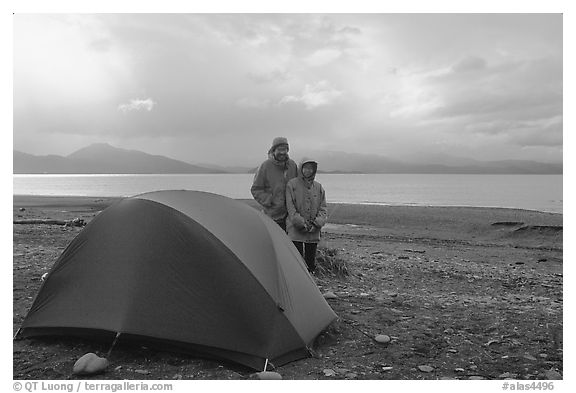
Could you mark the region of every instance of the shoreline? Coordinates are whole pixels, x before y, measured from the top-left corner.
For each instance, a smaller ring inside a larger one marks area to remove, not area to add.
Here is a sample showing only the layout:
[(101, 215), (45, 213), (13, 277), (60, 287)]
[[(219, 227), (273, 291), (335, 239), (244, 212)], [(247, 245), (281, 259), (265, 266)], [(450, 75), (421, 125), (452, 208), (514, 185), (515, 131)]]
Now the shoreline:
[[(54, 205), (56, 206), (60, 205), (65, 206), (71, 204), (75, 206), (96, 201), (110, 204), (114, 202), (129, 197), (115, 196), (84, 196), (62, 195), (35, 195), (13, 194), (13, 207), (38, 206)], [(447, 205), (427, 205), (405, 204), (396, 204), (372, 202), (362, 202), (358, 203), (350, 202), (330, 202), (326, 204), (335, 207), (342, 206), (396, 208), (436, 209), (459, 209), (482, 210), (491, 210), (514, 211), (547, 214), (563, 216), (563, 212), (548, 211), (531, 209), (512, 207), (488, 206)], [(242, 202), (253, 204), (253, 199), (236, 199)]]
[[(423, 206), (410, 206), (328, 203), (328, 225), (322, 233), (340, 233), (350, 236), (369, 234), (382, 238), (407, 239), (432, 239), (444, 241), (507, 243), (513, 240), (524, 246), (539, 245), (543, 240), (554, 248), (563, 248), (563, 214), (506, 208)], [(124, 198), (108, 197), (44, 196), (33, 196), (13, 195), (13, 220), (60, 219), (71, 220), (77, 218), (89, 222), (98, 214), (109, 206)], [(252, 199), (236, 199), (260, 211), (258, 203)]]
[(550, 214), (563, 215), (563, 212), (558, 212), (542, 210), (513, 207), (491, 206), (483, 206), (461, 205), (435, 205), (413, 204), (400, 204), (372, 202), (361, 202), (357, 203), (349, 202), (328, 202), (328, 205), (346, 205), (371, 206), (394, 207), (404, 207), (411, 208), (409, 207), (420, 208), (443, 208), (466, 209), (490, 209), (513, 210), (541, 213)]

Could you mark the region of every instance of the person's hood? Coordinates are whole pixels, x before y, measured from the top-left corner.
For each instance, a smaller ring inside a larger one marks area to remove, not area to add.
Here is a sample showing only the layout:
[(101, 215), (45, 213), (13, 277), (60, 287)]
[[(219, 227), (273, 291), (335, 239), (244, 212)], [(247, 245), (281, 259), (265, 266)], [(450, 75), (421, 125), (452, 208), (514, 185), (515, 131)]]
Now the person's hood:
[(269, 159), (279, 166), (284, 166), (285, 168), (290, 160), (290, 157), (288, 152), (286, 155), (287, 158), (286, 161), (279, 161), (275, 158), (274, 154), (274, 150), (279, 146), (281, 145), (285, 145), (289, 148), (289, 144), (287, 138), (283, 137), (276, 137), (273, 141), (271, 146), (268, 151), (267, 155)]
[(288, 167), (290, 159), (290, 156), (287, 152), (287, 157), (286, 161), (278, 161), (274, 156), (273, 151), (269, 151), (268, 154), (268, 159), (274, 163), (275, 165), (283, 167)]
[[(317, 171), (318, 164), (317, 161), (313, 159), (308, 157), (305, 157), (300, 160), (300, 162), (298, 166), (298, 170), (299, 176), (305, 180), (313, 181), (315, 178)], [(313, 174), (310, 178), (306, 179), (304, 177), (302, 171), (302, 167), (307, 163), (312, 163), (314, 166), (314, 170)]]
[(286, 146), (289, 150), (289, 145), (288, 141), (286, 137), (275, 137), (272, 142), (272, 144), (269, 150), (269, 153), (274, 151), (276, 147), (280, 146), (281, 145), (286, 145)]

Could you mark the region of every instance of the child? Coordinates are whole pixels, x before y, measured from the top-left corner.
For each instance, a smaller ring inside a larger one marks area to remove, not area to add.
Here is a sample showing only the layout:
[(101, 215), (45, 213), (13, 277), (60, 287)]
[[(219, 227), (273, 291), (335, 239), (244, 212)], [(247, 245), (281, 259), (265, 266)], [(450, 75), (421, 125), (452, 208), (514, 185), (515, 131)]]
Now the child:
[(288, 235), (300, 253), (304, 258), (309, 272), (314, 273), (316, 267), (315, 260), (317, 246), (320, 240), (321, 233), (321, 229), (325, 224), (327, 220), (327, 212), (325, 192), (321, 184), (315, 180), (318, 165), (316, 161), (304, 158), (300, 163), (298, 177), (292, 179), (287, 183), (286, 192), (286, 207), (288, 212), (287, 223), (287, 231)]

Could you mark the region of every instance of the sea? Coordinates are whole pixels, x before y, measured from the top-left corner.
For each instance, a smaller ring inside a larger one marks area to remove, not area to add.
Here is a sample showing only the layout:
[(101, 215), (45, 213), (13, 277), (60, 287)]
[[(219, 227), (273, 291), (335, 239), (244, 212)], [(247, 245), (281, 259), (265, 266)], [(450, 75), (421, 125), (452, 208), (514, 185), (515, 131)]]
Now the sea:
[[(340, 203), (415, 206), (463, 206), (513, 208), (555, 213), (563, 213), (563, 175), (507, 175), (465, 174), (318, 174), (316, 178), (324, 187), (328, 203)], [(196, 190), (210, 192), (237, 199), (251, 199), (250, 188), (253, 178), (252, 174), (111, 174), (67, 175), (44, 174), (42, 175), (13, 175), (13, 195), (57, 196), (126, 197), (157, 190)]]

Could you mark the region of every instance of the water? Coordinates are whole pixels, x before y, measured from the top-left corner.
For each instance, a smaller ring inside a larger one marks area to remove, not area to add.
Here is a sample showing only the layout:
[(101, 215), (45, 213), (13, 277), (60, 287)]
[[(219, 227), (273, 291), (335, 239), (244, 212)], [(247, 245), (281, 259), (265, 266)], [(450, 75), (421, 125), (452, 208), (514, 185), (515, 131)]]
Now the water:
[[(448, 174), (444, 175), (432, 174), (319, 174), (316, 179), (322, 183), (326, 191), (328, 202), (339, 203), (432, 206), (471, 206), (516, 208), (559, 213), (563, 211), (563, 192), (562, 175), (464, 175)], [(91, 196), (114, 197), (130, 196), (151, 191), (170, 189), (187, 189), (211, 192), (239, 199), (251, 199), (250, 189), (253, 174), (176, 174), (172, 175), (13, 175), (13, 195)]]

